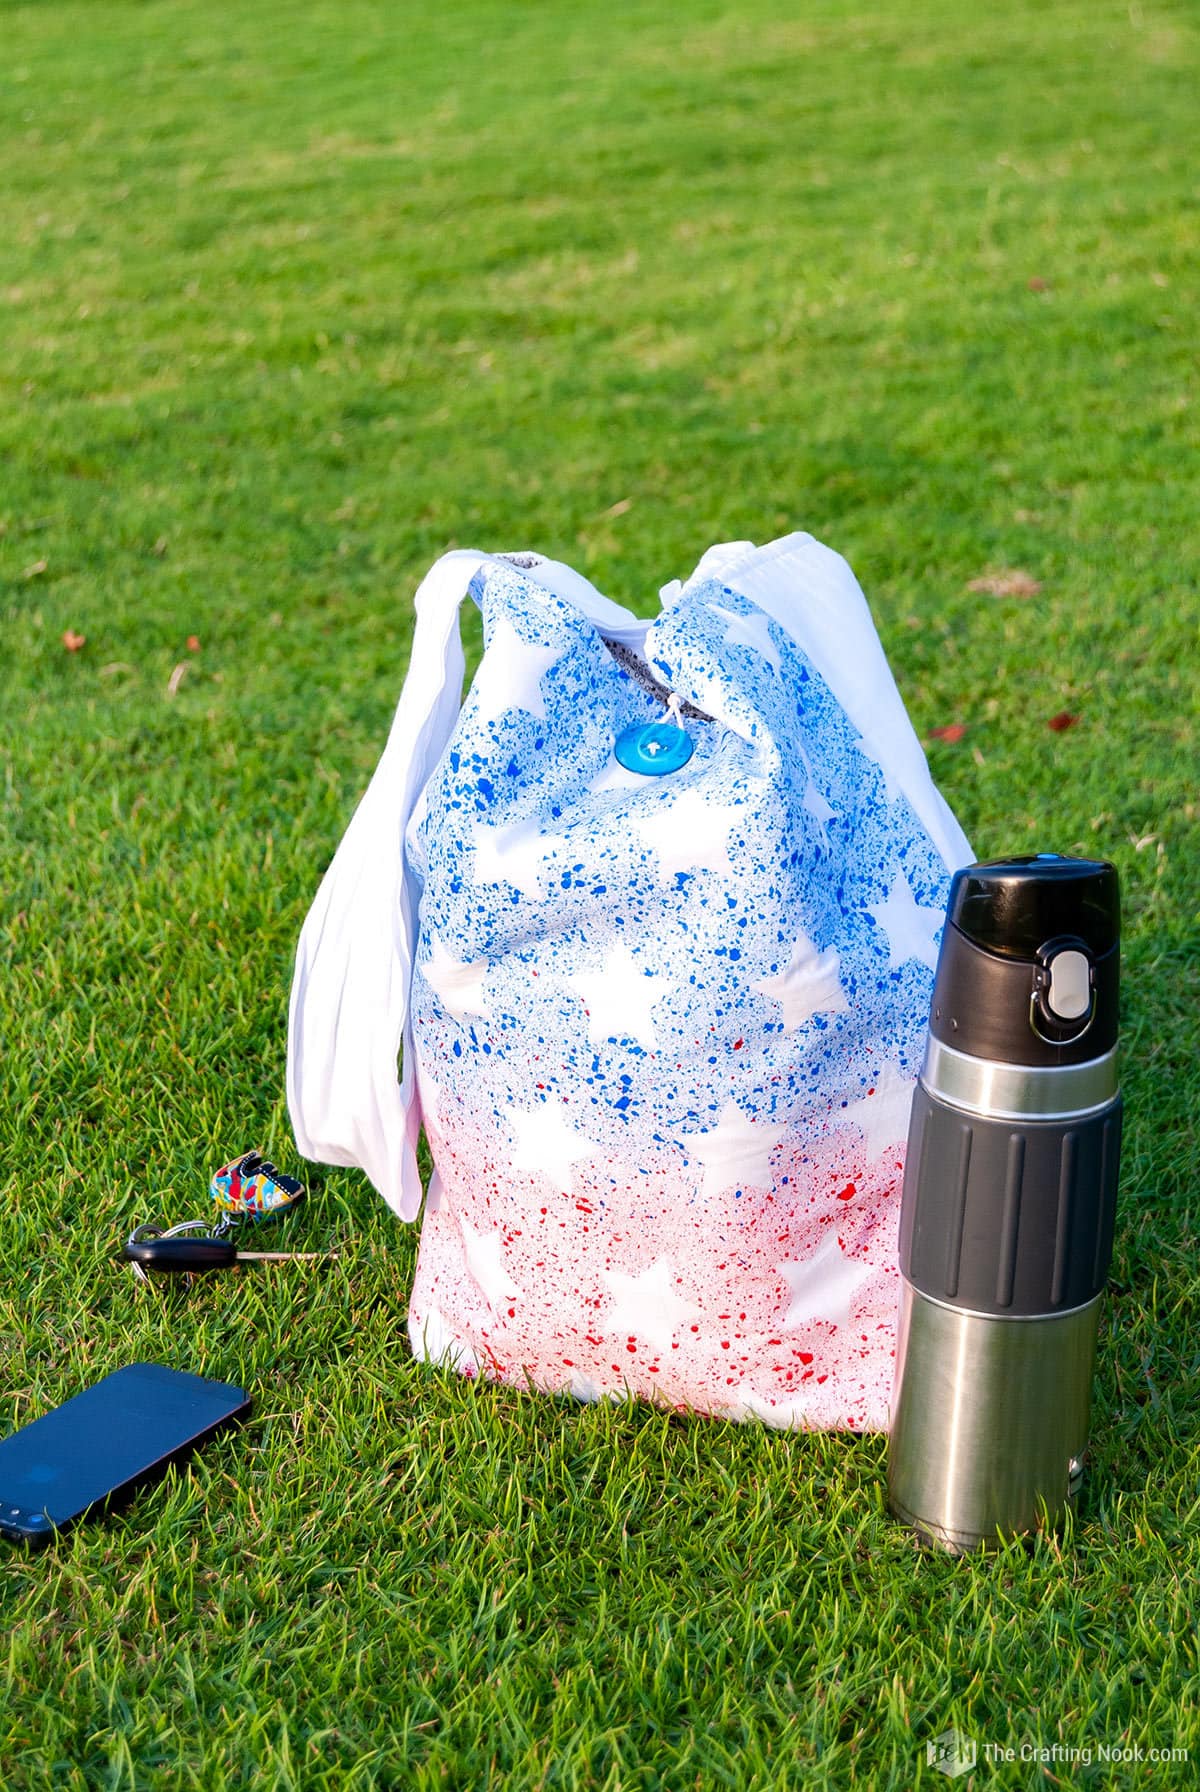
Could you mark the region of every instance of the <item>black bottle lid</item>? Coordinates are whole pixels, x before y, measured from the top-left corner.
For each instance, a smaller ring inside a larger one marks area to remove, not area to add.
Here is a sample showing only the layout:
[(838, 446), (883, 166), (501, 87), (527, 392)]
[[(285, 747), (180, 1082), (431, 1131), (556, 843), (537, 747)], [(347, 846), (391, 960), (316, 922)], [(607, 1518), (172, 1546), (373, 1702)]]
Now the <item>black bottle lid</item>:
[(972, 943), (1007, 957), (1033, 959), (1047, 942), (1068, 934), (1081, 940), (1093, 958), (1101, 957), (1117, 945), (1119, 937), (1119, 895), (1117, 871), (1109, 862), (1072, 858), (1052, 853), (1014, 857), (976, 864), (955, 875), (949, 905), (949, 918)]
[(1041, 853), (981, 863), (960, 870), (953, 879), (935, 983), (929, 1030), (940, 1041), (978, 1057), (1029, 1065), (1080, 1063), (1110, 1051), (1117, 1038), (1119, 965), (1119, 889), (1116, 869), (1110, 863)]

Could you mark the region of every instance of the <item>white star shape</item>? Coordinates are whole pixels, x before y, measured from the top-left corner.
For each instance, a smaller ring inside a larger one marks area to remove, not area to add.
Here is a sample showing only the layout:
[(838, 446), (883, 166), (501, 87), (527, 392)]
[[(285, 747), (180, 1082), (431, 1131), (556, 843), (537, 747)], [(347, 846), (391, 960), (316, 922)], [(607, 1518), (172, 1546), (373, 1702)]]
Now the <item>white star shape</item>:
[(559, 1112), (544, 1102), (530, 1112), (508, 1107), (505, 1112), (517, 1141), (511, 1160), (513, 1168), (541, 1174), (561, 1186), (570, 1186), (573, 1163), (594, 1155), (600, 1148), (598, 1143), (572, 1128)]
[(563, 844), (561, 837), (541, 834), (535, 821), (526, 821), (495, 828), (475, 827), (472, 872), (474, 882), (482, 884), (508, 883), (532, 901), (544, 900), (543, 882), (551, 874), (544, 860)]
[(945, 915), (941, 909), (918, 904), (902, 869), (897, 868), (890, 892), (885, 901), (867, 906), (867, 911), (888, 937), (889, 968), (899, 968), (914, 958), (935, 971), (938, 958), (938, 944)]
[(770, 1154), (788, 1129), (774, 1123), (751, 1120), (731, 1099), (725, 1104), (716, 1127), (700, 1133), (684, 1135), (680, 1141), (689, 1159), (698, 1161), (704, 1165), (703, 1192), (706, 1196), (735, 1185), (754, 1188), (770, 1188), (773, 1180), (769, 1164)]
[(798, 750), (805, 773), (805, 786), (801, 795), (801, 806), (814, 821), (820, 832), (823, 846), (828, 850), (830, 844), (826, 824), (838, 816), (816, 784), (812, 774), (811, 763), (805, 751), (801, 746)]
[(484, 1234), (477, 1232), (466, 1222), (460, 1219), (459, 1223), (464, 1245), (464, 1255), (468, 1270), (483, 1293), (488, 1305), (494, 1310), (506, 1302), (522, 1297), (523, 1291), (514, 1280), (503, 1260), (503, 1242), (499, 1231)]
[(636, 773), (621, 765), (614, 753), (586, 787), (593, 793), (600, 794), (613, 790), (630, 790), (641, 789), (660, 781), (652, 774)]
[(679, 987), (673, 981), (647, 972), (623, 943), (618, 943), (608, 952), (599, 969), (574, 974), (564, 980), (580, 996), (588, 1013), (588, 1039), (593, 1044), (603, 1043), (612, 1038), (630, 1037), (647, 1050), (657, 1050), (658, 1042), (651, 1014), (652, 1007)]
[(741, 645), (749, 648), (768, 661), (777, 674), (781, 668), (780, 655), (770, 634), (768, 617), (761, 612), (743, 613), (729, 610), (713, 602), (705, 606), (728, 623), (723, 645)]
[(806, 1393), (787, 1395), (776, 1402), (752, 1392), (741, 1394), (741, 1403), (745, 1410), (769, 1426), (780, 1429), (807, 1429), (811, 1422), (812, 1396)]
[(436, 1128), (439, 1124), (439, 1103), (442, 1091), (422, 1065), (417, 1066), (417, 1082), (421, 1113), (423, 1122)]
[(885, 801), (890, 804), (898, 800), (902, 793), (891, 769), (887, 755), (864, 737), (855, 742), (855, 748), (877, 767), (884, 781)]
[(639, 1275), (633, 1276), (614, 1271), (603, 1271), (602, 1275), (614, 1301), (603, 1317), (602, 1324), (606, 1334), (641, 1338), (657, 1352), (668, 1350), (680, 1326), (699, 1316), (701, 1309), (679, 1295), (673, 1263), (663, 1255)]
[(733, 876), (728, 854), (728, 837), (731, 827), (745, 816), (738, 806), (714, 803), (700, 791), (692, 790), (658, 802), (647, 812), (632, 819), (632, 826), (656, 855), (662, 880), (670, 883), (678, 872), (708, 870)]
[(430, 957), (420, 967), (421, 973), (447, 1013), (460, 1022), (469, 1015), (490, 1019), (492, 1015), (482, 986), (490, 967), (488, 960), (459, 961), (450, 954), (436, 934), (430, 934)]
[(846, 1256), (840, 1247), (836, 1234), (831, 1229), (813, 1254), (806, 1259), (776, 1264), (776, 1272), (787, 1285), (790, 1293), (790, 1305), (781, 1325), (782, 1330), (795, 1330), (819, 1321), (840, 1327), (850, 1325), (853, 1297), (872, 1272), (870, 1265)]
[(546, 719), (545, 703), (540, 688), (541, 677), (560, 656), (560, 649), (531, 645), (521, 637), (507, 618), (501, 617), (497, 623), (479, 666), (472, 688), (478, 721), (489, 722), (509, 710), (523, 710), (539, 719)]
[(864, 1138), (868, 1163), (874, 1163), (886, 1149), (907, 1139), (914, 1085), (914, 1081), (904, 1077), (896, 1063), (886, 1063), (875, 1081), (874, 1092), (851, 1104), (841, 1111), (840, 1120), (859, 1127)]
[(440, 1364), (470, 1375), (478, 1373), (478, 1362), (473, 1351), (454, 1337), (439, 1307), (429, 1306), (423, 1319), (415, 1323), (410, 1320), (410, 1336), (414, 1352), (418, 1359)]
[(784, 1033), (795, 1031), (817, 1013), (842, 1013), (848, 1011), (848, 1003), (839, 977), (840, 961), (837, 950), (831, 947), (819, 954), (813, 942), (801, 933), (793, 948), (789, 963), (784, 969), (751, 985), (753, 991), (782, 1004)]

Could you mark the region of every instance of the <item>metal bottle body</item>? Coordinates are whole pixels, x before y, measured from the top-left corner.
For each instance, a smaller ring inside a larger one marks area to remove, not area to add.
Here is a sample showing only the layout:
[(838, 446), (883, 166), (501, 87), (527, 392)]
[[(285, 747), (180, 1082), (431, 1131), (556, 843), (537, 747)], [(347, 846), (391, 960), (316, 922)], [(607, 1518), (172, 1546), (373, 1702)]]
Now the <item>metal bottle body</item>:
[(927, 1053), (913, 1102), (900, 1229), (901, 1306), (889, 1449), (889, 1502), (894, 1513), (927, 1540), (959, 1553), (1054, 1524), (1075, 1500), (1082, 1480), (1101, 1301), (1111, 1255), (1122, 1122), (1116, 1067), (1116, 885), (1111, 866), (1044, 856), (968, 868), (956, 877), (936, 976)]
[(903, 1280), (889, 1465), (889, 1502), (894, 1514), (928, 1539), (956, 1553), (996, 1544), (997, 1539), (1054, 1526), (1079, 1495), (1087, 1438), (1101, 1296), (1067, 1314), (1013, 1319), (970, 1313), (929, 1299)]

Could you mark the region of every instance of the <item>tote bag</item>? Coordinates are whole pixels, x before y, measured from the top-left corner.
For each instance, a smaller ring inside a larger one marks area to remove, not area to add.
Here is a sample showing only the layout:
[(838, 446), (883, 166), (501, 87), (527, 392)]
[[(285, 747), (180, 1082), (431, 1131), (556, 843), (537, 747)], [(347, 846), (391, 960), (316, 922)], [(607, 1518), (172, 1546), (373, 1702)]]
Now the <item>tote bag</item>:
[[(789, 1427), (884, 1427), (895, 1349), (898, 1211), (908, 1113), (921, 1052), (950, 874), (972, 855), (931, 777), (848, 564), (806, 534), (756, 548), (745, 542), (711, 548), (687, 581), (666, 586), (652, 622), (614, 605), (569, 567), (537, 556), (453, 552), (437, 563), (418, 591), (411, 663), (385, 753), (321, 885), (299, 940), (290, 1013), (287, 1097), (300, 1151), (319, 1162), (360, 1166), (404, 1220), (423, 1210), (416, 1147), (423, 1126), (434, 1159), (408, 1321), (413, 1351), (471, 1375), (586, 1399), (634, 1395), (692, 1411)], [(686, 760), (670, 771), (629, 769), (642, 728), (666, 722), (686, 738)], [(486, 650), (465, 701), (457, 613), (468, 593), (481, 609)]]

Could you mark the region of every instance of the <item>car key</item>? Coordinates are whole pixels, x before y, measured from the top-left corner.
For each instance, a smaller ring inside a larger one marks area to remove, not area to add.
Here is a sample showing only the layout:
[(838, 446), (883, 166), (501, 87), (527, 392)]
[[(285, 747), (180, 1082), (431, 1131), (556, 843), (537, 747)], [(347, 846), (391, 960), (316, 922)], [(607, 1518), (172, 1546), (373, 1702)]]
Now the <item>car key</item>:
[(332, 1251), (296, 1252), (240, 1251), (231, 1236), (220, 1231), (210, 1232), (206, 1221), (188, 1221), (164, 1231), (153, 1224), (138, 1226), (124, 1245), (122, 1255), (138, 1271), (196, 1274), (231, 1267), (242, 1261), (313, 1261), (336, 1256)]

